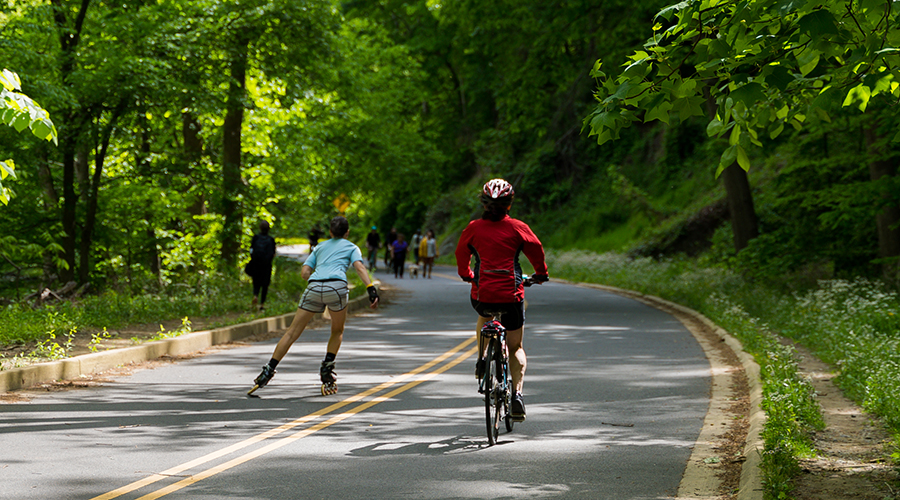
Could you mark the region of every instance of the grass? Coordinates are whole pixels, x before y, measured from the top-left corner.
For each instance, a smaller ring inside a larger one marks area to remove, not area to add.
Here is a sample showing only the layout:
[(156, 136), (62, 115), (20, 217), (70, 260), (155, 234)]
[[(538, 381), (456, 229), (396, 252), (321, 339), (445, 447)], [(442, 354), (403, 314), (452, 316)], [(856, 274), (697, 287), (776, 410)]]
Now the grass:
[[(71, 347), (71, 338), (75, 332), (91, 333), (94, 347), (110, 335), (109, 331), (122, 329), (128, 325), (165, 323), (179, 320), (181, 327), (168, 331), (161, 327), (157, 338), (170, 338), (191, 331), (191, 318), (224, 318), (208, 324), (211, 328), (246, 322), (257, 318), (293, 312), (306, 283), (300, 275), (301, 264), (280, 257), (276, 263), (266, 305), (266, 312), (249, 311), (252, 287), (247, 277), (205, 276), (193, 284), (176, 284), (168, 287), (164, 292), (130, 295), (110, 291), (78, 300), (35, 308), (22, 304), (14, 304), (0, 310), (0, 346), (10, 346), (32, 344), (36, 347), (24, 356), (45, 359), (58, 359), (66, 357)], [(349, 273), (351, 299), (365, 293), (362, 283), (354, 273)]]
[(665, 298), (699, 311), (738, 338), (760, 365), (764, 400), (762, 404), (767, 419), (762, 435), (764, 446), (762, 468), (766, 498), (791, 499), (791, 481), (799, 472), (798, 459), (815, 454), (808, 433), (825, 426), (810, 383), (798, 374), (794, 350), (780, 343), (777, 334), (797, 340), (809, 348), (821, 359), (840, 369), (836, 382), (846, 394), (872, 413), (881, 417), (895, 436), (895, 447), (900, 433), (900, 360), (900, 298), (880, 283), (861, 279), (853, 281), (838, 280), (822, 281), (807, 290), (788, 290), (784, 287), (748, 280), (722, 267), (698, 267), (697, 261), (673, 260), (658, 262), (648, 259), (629, 259), (619, 254), (600, 254), (579, 251), (549, 252), (547, 257), (552, 276), (625, 288)]

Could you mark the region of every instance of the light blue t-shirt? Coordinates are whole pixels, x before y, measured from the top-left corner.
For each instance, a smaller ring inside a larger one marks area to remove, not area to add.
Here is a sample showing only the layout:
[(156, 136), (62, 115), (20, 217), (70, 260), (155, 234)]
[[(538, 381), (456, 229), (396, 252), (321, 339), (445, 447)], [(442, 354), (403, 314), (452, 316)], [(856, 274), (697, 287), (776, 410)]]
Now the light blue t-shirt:
[(355, 261), (364, 261), (360, 250), (354, 243), (342, 238), (333, 238), (319, 244), (305, 261), (304, 265), (311, 267), (314, 271), (308, 280), (339, 280), (346, 281), (346, 271)]

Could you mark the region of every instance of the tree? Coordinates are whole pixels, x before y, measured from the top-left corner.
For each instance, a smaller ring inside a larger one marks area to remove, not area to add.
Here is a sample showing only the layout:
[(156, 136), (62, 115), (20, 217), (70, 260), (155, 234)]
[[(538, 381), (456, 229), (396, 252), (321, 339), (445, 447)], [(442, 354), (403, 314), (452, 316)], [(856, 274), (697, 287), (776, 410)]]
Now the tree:
[[(787, 125), (800, 129), (813, 120), (831, 121), (831, 114), (850, 106), (865, 112), (874, 98), (900, 97), (900, 31), (895, 29), (900, 13), (889, 0), (796, 2), (769, 0), (689, 0), (663, 8), (656, 16), (652, 37), (629, 57), (622, 71), (607, 76), (598, 60), (592, 74), (600, 83), (596, 95), (599, 104), (584, 122), (601, 143), (617, 138), (621, 129), (634, 123), (657, 120), (668, 123), (705, 115), (704, 104), (709, 99), (715, 104), (706, 129), (710, 137), (728, 137), (728, 146), (721, 155), (717, 176), (736, 163), (745, 171), (750, 168), (750, 149), (779, 136)], [(878, 160), (885, 162), (885, 124), (872, 120), (870, 142)], [(873, 166), (872, 181), (896, 174), (896, 161), (891, 159), (889, 165)], [(879, 216), (879, 228), (895, 228), (900, 220), (890, 210)], [(882, 258), (895, 258), (900, 245), (884, 240)], [(900, 237), (898, 231), (879, 231), (879, 238), (893, 241)]]

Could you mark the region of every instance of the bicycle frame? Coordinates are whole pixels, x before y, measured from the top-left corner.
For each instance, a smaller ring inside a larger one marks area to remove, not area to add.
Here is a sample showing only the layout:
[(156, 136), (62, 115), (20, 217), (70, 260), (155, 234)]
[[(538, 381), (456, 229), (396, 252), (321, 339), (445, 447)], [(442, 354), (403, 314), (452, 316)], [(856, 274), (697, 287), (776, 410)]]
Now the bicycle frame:
[(479, 393), (484, 394), (488, 440), (490, 445), (495, 444), (499, 433), (499, 421), (503, 418), (507, 432), (512, 431), (513, 423), (509, 413), (512, 391), (508, 352), (506, 341), (506, 330), (500, 322), (499, 314), (494, 314), (492, 320), (485, 323), (480, 332), (481, 338), (484, 344), (480, 355), (484, 369), (482, 376), (479, 380)]

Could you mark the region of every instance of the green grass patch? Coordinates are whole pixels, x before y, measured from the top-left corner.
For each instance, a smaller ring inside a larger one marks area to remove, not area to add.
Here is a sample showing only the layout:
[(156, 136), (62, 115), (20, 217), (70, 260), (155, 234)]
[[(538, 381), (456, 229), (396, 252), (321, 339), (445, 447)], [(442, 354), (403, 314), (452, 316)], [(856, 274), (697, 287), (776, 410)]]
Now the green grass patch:
[[(109, 336), (109, 330), (118, 330), (130, 325), (157, 324), (180, 321), (182, 326), (171, 330), (161, 327), (157, 338), (169, 338), (191, 331), (191, 318), (223, 318), (206, 324), (210, 327), (218, 327), (245, 322), (262, 317), (294, 312), (306, 284), (301, 275), (301, 263), (277, 257), (264, 313), (250, 309), (252, 285), (247, 276), (201, 275), (194, 284), (172, 284), (164, 292), (132, 295), (110, 291), (71, 302), (66, 302), (35, 308), (22, 304), (15, 304), (0, 310), (0, 345), (9, 346), (35, 343), (36, 349), (29, 356), (45, 359), (58, 359), (67, 356), (73, 332), (91, 333), (96, 345)], [(352, 299), (365, 293), (364, 286), (356, 274), (352, 272), (348, 275)]]

